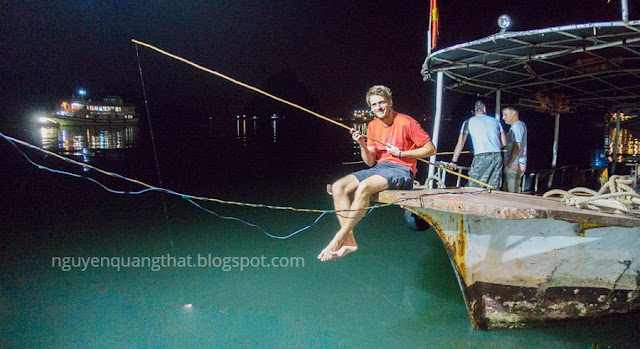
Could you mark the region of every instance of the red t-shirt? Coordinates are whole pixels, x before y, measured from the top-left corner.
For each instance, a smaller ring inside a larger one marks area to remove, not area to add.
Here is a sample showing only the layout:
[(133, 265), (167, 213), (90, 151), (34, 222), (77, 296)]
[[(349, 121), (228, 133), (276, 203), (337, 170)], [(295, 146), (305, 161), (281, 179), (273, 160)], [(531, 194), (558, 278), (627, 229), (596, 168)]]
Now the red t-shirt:
[(417, 170), (417, 159), (413, 158), (399, 158), (388, 153), (384, 145), (372, 139), (375, 139), (398, 147), (401, 151), (405, 151), (418, 148), (423, 146), (430, 141), (430, 136), (425, 132), (417, 121), (408, 115), (397, 113), (391, 125), (387, 126), (379, 119), (375, 119), (368, 123), (367, 136), (372, 137), (367, 139), (367, 147), (375, 147), (376, 150), (377, 164), (384, 161), (403, 166), (410, 167), (411, 171), (415, 174)]

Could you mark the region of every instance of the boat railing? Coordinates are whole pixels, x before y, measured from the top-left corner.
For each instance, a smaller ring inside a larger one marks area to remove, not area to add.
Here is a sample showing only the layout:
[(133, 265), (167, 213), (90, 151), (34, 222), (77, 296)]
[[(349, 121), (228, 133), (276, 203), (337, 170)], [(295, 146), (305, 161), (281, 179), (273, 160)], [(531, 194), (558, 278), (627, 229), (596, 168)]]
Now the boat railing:
[[(550, 190), (555, 189), (569, 189), (577, 187), (585, 187), (596, 190), (600, 188), (600, 184), (599, 179), (604, 168), (595, 168), (587, 166), (573, 165), (568, 165), (554, 168), (528, 171), (525, 172), (521, 181), (521, 192), (537, 195), (541, 195)], [(446, 187), (460, 187), (466, 185), (467, 180), (462, 177), (448, 173), (440, 168), (438, 168), (435, 174)], [(454, 171), (460, 174), (467, 176), (470, 167), (458, 166)], [(441, 167), (445, 167), (446, 163), (440, 163)]]
[(526, 171), (521, 182), (521, 192), (535, 194), (543, 194), (548, 191), (554, 189), (564, 189), (566, 190), (578, 187), (584, 187), (596, 190), (600, 188), (601, 185), (599, 181), (603, 168), (598, 168), (575, 165), (571, 165), (554, 168), (530, 171)]

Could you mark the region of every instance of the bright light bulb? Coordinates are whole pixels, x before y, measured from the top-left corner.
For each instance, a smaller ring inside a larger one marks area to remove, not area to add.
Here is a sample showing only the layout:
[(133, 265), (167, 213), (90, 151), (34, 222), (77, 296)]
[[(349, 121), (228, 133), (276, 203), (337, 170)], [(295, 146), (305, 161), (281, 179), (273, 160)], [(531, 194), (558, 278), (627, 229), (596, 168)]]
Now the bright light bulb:
[(511, 20), (509, 16), (505, 14), (504, 14), (499, 17), (497, 22), (500, 28), (501, 28), (504, 30), (511, 26)]

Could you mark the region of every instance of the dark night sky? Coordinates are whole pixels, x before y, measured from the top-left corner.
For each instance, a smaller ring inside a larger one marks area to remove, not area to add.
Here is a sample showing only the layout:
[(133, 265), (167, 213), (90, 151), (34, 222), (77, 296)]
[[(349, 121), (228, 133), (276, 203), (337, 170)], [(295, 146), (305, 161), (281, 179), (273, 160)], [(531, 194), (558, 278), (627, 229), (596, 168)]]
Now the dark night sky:
[[(423, 83), (419, 71), (425, 57), (429, 1), (361, 1), (357, 0), (289, 1), (190, 1), (92, 1), (88, 0), (34, 1), (10, 1), (0, 5), (0, 74), (3, 89), (0, 99), (0, 120), (9, 121), (38, 109), (53, 108), (54, 103), (69, 96), (78, 86), (87, 88), (91, 97), (99, 99), (106, 95), (121, 95), (127, 101), (142, 105), (142, 94), (133, 39), (143, 41), (254, 86), (267, 89), (273, 76), (293, 78), (294, 91), (275, 88), (284, 96), (331, 117), (349, 114), (353, 109), (365, 107), (364, 94), (368, 86), (379, 83), (390, 86), (394, 92), (395, 109), (414, 115), (429, 114), (433, 108), (433, 83)], [(504, 12), (512, 16), (514, 32), (551, 26), (620, 19), (620, 0), (540, 0), (536, 1), (512, 0), (440, 1), (440, 33), (438, 49), (458, 43), (478, 39), (497, 32), (496, 18)], [(193, 113), (233, 115), (253, 97), (254, 93), (140, 46), (141, 59), (151, 109), (171, 107)], [(640, 3), (630, 0), (630, 19), (639, 19)]]

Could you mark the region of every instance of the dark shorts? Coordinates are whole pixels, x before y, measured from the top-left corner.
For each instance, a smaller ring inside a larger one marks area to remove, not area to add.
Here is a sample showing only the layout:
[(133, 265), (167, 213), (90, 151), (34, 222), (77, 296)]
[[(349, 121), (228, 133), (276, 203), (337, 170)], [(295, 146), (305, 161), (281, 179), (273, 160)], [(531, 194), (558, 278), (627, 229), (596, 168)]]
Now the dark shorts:
[(409, 167), (394, 164), (387, 162), (382, 162), (370, 168), (352, 173), (360, 182), (374, 175), (378, 175), (384, 178), (388, 181), (388, 189), (397, 190), (412, 190), (414, 177)]
[[(503, 162), (501, 152), (495, 152), (493, 153), (486, 153), (476, 154), (473, 159), (469, 172), (469, 177), (490, 185), (496, 189), (500, 189), (501, 185)], [(480, 187), (485, 188), (482, 185), (469, 181), (467, 186), (472, 187)]]

